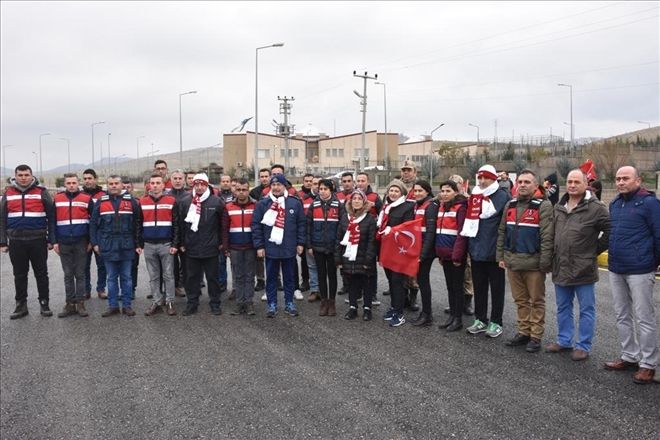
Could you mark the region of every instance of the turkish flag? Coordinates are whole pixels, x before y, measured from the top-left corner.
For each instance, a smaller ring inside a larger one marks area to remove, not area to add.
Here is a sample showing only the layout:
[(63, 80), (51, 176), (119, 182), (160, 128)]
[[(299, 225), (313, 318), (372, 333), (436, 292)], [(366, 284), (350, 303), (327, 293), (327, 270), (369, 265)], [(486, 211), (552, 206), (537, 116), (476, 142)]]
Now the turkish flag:
[(588, 159), (590, 160), (585, 161), (579, 168), (587, 175), (587, 180), (589, 181), (598, 179), (595, 169), (595, 166), (592, 160)]
[(412, 277), (417, 275), (419, 267), (419, 258), (421, 253), (422, 243), (422, 226), (424, 219), (420, 219), (409, 221), (391, 228), (388, 234), (382, 236), (379, 259), (381, 265), (385, 268), (398, 273), (402, 273)]

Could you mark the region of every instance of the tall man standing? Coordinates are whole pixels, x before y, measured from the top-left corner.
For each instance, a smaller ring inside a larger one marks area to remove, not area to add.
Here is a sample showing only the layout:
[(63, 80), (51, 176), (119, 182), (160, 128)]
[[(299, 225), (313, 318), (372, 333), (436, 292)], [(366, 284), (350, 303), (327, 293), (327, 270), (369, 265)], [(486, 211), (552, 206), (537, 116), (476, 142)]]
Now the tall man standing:
[[(269, 168), (263, 168), (259, 170), (259, 185), (258, 185), (250, 190), (250, 197), (257, 202), (262, 199), (264, 190), (269, 187), (271, 173)], [(258, 292), (265, 289), (265, 277), (264, 258), (257, 258), (255, 265), (256, 282), (255, 291)]]
[(193, 197), (182, 202), (181, 212), (184, 217), (181, 229), (181, 245), (180, 249), (186, 256), (187, 277), (186, 282), (187, 305), (183, 315), (187, 316), (197, 313), (201, 291), (202, 278), (206, 274), (211, 313), (215, 315), (222, 315), (220, 284), (218, 280), (219, 254), (221, 247), (221, 241), (222, 213), (224, 205), (221, 199), (210, 192), (208, 177), (205, 173), (195, 174), (193, 181)]
[[(356, 177), (356, 187), (364, 193), (368, 201), (371, 202), (371, 207), (369, 213), (377, 219), (383, 204), (382, 200), (378, 194), (371, 189), (368, 172), (359, 172)], [(378, 271), (375, 265), (372, 271), (367, 276), (366, 289), (371, 292), (372, 300), (372, 306), (376, 306), (381, 304), (377, 297), (377, 285), (378, 281), (377, 277)]]
[(107, 180), (108, 193), (101, 198), (94, 208), (90, 225), (90, 239), (95, 253), (100, 254), (103, 258), (108, 276), (108, 310), (102, 314), (102, 318), (121, 313), (118, 302), (119, 291), (121, 286), (122, 304), (122, 312), (128, 316), (134, 316), (135, 312), (131, 306), (133, 287), (131, 270), (134, 258), (143, 251), (140, 247), (142, 226), (140, 208), (137, 200), (129, 193), (122, 193), (122, 186), (121, 177), (117, 175), (110, 175)]
[[(139, 244), (143, 251), (150, 279), (150, 289), (154, 300), (144, 315), (151, 316), (159, 312), (162, 306), (170, 316), (176, 315), (176, 310), (173, 303), (175, 295), (174, 272), (174, 255), (178, 252), (179, 240), (179, 212), (175, 197), (170, 194), (164, 194), (164, 184), (162, 176), (155, 172), (150, 179), (150, 192), (140, 199), (140, 206), (142, 211), (143, 241)], [(161, 278), (164, 284), (165, 298), (161, 292)]]
[[(623, 166), (616, 173), (617, 196), (610, 204), (611, 227), (608, 262), (611, 287), (621, 347), (621, 358), (605, 364), (605, 369), (618, 371), (627, 370), (637, 370), (633, 377), (634, 382), (640, 384), (652, 383), (659, 356), (657, 341), (657, 325), (654, 308), (654, 296), (655, 272), (660, 264), (660, 202), (653, 193), (641, 187), (641, 178), (637, 170), (631, 166)], [(635, 327), (639, 330), (636, 336)]]
[(271, 190), (267, 197), (261, 200), (256, 206), (252, 222), (253, 243), (257, 251), (257, 255), (266, 259), (266, 286), (268, 305), (267, 316), (273, 318), (277, 312), (277, 281), (278, 273), (281, 266), (284, 286), (285, 306), (285, 312), (297, 317), (298, 311), (294, 303), (295, 275), (296, 255), (302, 254), (306, 240), (306, 220), (300, 200), (296, 197), (289, 196), (286, 188), (287, 180), (283, 174), (273, 174), (270, 181)]
[[(232, 190), (232, 177), (228, 175), (222, 175), (220, 181), (220, 187), (217, 196), (222, 200), (225, 205), (234, 199), (234, 194)], [(219, 280), (221, 292), (227, 291), (228, 280), (227, 267), (227, 258), (224, 251), (219, 254)], [(233, 289), (228, 298), (232, 301), (235, 297), (235, 292)]]
[(76, 314), (84, 317), (88, 316), (84, 303), (85, 297), (85, 266), (91, 246), (89, 240), (89, 223), (94, 204), (89, 194), (80, 191), (78, 177), (75, 173), (66, 173), (64, 177), (65, 190), (55, 195), (56, 239), (54, 250), (60, 257), (64, 275), (64, 283), (66, 298), (66, 303), (62, 312), (58, 314), (59, 319)]
[[(97, 271), (96, 291), (99, 299), (107, 299), (106, 289), (107, 275), (102, 256), (94, 252), (90, 251), (87, 258), (85, 269), (85, 298), (88, 299), (91, 297), (91, 263), (92, 255), (94, 255)], [(97, 183), (97, 174), (94, 169), (89, 168), (83, 171), (83, 191), (91, 197), (95, 205), (101, 197), (106, 194)]]
[(535, 352), (540, 351), (545, 322), (545, 277), (552, 267), (553, 237), (553, 214), (552, 205), (545, 196), (545, 192), (539, 187), (536, 175), (530, 170), (523, 170), (517, 178), (518, 190), (517, 197), (507, 203), (499, 228), (497, 243), (497, 260), (501, 269), (507, 269), (512, 295), (517, 308), (517, 332), (513, 338), (506, 342), (508, 346), (526, 345), (526, 352)]
[[(572, 359), (577, 362), (587, 359), (591, 350), (595, 327), (596, 314), (595, 303), (595, 284), (598, 280), (597, 256), (602, 252), (607, 250), (610, 230), (610, 222), (608, 210), (588, 189), (587, 177), (581, 170), (576, 169), (569, 172), (566, 179), (567, 192), (554, 207), (554, 252), (552, 276), (556, 294), (558, 335), (556, 341), (546, 346), (545, 352), (556, 353), (564, 351), (572, 351)], [(573, 302), (577, 295), (579, 306), (579, 333), (573, 349), (574, 330), (573, 313)]]
[[(177, 252), (174, 256), (175, 297), (185, 297), (185, 276), (186, 272), (185, 265), (185, 257), (182, 252)], [(183, 171), (179, 170), (176, 170), (171, 173), (172, 188), (169, 193), (175, 197), (179, 209), (183, 200), (186, 199), (191, 198), (191, 194), (185, 188), (185, 175)]]
[(28, 314), (27, 300), (28, 294), (28, 272), (31, 263), (37, 284), (39, 302), (42, 316), (53, 316), (49, 306), (49, 282), (47, 265), (48, 251), (52, 249), (55, 238), (55, 223), (53, 202), (46, 188), (40, 185), (38, 179), (33, 176), (31, 168), (27, 165), (20, 165), (15, 168), (15, 174), (0, 202), (0, 252), (9, 252), (14, 274), (16, 309), (10, 316), (11, 320), (21, 318)]

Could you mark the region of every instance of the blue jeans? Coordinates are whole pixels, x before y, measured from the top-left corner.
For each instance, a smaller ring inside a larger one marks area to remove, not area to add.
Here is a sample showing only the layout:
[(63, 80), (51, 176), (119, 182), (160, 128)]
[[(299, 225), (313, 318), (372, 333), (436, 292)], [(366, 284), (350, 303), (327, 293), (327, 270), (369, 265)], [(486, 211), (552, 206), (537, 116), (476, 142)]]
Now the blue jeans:
[(293, 302), (293, 298), (295, 287), (295, 274), (294, 265), (297, 265), (296, 257), (280, 259), (265, 257), (266, 273), (266, 292), (269, 305), (277, 305), (277, 295), (278, 275), (281, 267), (283, 281), (284, 295), (285, 303)]
[(226, 287), (227, 287), (227, 258), (224, 254), (224, 252), (220, 252), (219, 257), (219, 271), (218, 282)]
[(309, 255), (308, 250), (304, 250), (307, 252), (306, 258), (309, 272), (309, 283), (311, 292), (319, 292), (318, 275), (317, 267), (315, 259), (313, 256)]
[(591, 351), (595, 328), (595, 283), (582, 285), (572, 286), (565, 286), (555, 285), (557, 309), (557, 316), (558, 332), (557, 343), (563, 347), (572, 347), (574, 338), (573, 301), (575, 296), (577, 296), (579, 307), (579, 327), (577, 340), (574, 348), (589, 352)]
[(93, 252), (88, 253), (85, 270), (85, 291), (91, 293), (91, 259), (93, 254), (96, 262), (97, 270), (97, 278), (96, 291), (99, 292), (104, 291), (106, 287), (107, 272), (105, 267), (103, 258), (99, 255)]
[(132, 286), (132, 282), (131, 271), (133, 260), (109, 261), (105, 260), (105, 268), (107, 272), (107, 276), (108, 298), (109, 308), (119, 308), (118, 301), (119, 287), (121, 284), (122, 302), (124, 308), (131, 308)]

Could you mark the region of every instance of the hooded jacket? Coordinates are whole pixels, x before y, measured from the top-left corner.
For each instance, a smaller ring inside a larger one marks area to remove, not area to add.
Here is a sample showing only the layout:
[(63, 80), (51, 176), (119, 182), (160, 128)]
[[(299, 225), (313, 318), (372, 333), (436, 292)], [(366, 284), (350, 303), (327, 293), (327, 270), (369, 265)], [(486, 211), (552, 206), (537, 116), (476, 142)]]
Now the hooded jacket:
[(100, 253), (104, 260), (110, 261), (133, 260), (136, 255), (135, 250), (142, 241), (142, 224), (141, 211), (137, 200), (128, 193), (117, 195), (107, 194), (101, 197), (95, 206), (90, 222), (90, 241), (93, 247), (99, 245)]
[[(25, 187), (20, 186), (14, 177), (10, 179), (10, 186), (6, 190), (0, 201), (0, 246), (7, 246), (10, 240), (32, 240), (46, 238), (50, 244), (55, 244), (55, 213), (53, 200), (45, 187), (41, 186), (38, 179), (34, 177), (32, 182)], [(34, 196), (34, 198), (25, 196)]]
[(335, 240), (340, 219), (345, 215), (345, 205), (338, 200), (334, 193), (328, 200), (324, 200), (318, 195), (308, 209), (306, 218), (307, 226), (307, 248), (311, 248), (314, 252), (327, 253), (329, 254), (335, 252)]
[(420, 260), (425, 259), (432, 259), (436, 257), (434, 248), (436, 232), (436, 223), (439, 206), (436, 200), (430, 196), (425, 197), (427, 198), (415, 203), (415, 218), (422, 215), (422, 207), (425, 205), (423, 216), (424, 220), (422, 234), (422, 247), (420, 255)]
[(257, 250), (264, 249), (266, 253), (266, 258), (281, 259), (294, 258), (297, 253), (297, 246), (305, 246), (306, 238), (306, 219), (303, 210), (302, 204), (297, 197), (288, 196), (285, 200), (284, 227), (284, 234), (282, 243), (278, 245), (273, 242), (269, 241), (272, 227), (261, 223), (265, 213), (271, 206), (273, 202), (271, 198), (267, 196), (260, 200), (256, 205), (253, 216), (252, 225), (252, 236), (254, 246)]
[(346, 203), (346, 212), (342, 214), (337, 232), (335, 243), (336, 247), (334, 255), (336, 264), (342, 266), (341, 271), (347, 274), (366, 274), (373, 273), (376, 268), (376, 259), (378, 250), (378, 246), (375, 239), (376, 229), (376, 219), (371, 215), (366, 215), (364, 219), (359, 223), (360, 237), (357, 253), (355, 261), (351, 261), (343, 255), (347, 247), (340, 244), (349, 226), (349, 216), (359, 217), (365, 212), (369, 212), (373, 206), (371, 202), (367, 200), (362, 208), (359, 212), (355, 212), (350, 203)]
[(642, 274), (654, 272), (660, 263), (660, 202), (653, 193), (642, 187), (633, 193), (626, 195), (619, 194), (610, 204), (609, 209), (610, 213), (611, 229), (609, 241), (608, 264), (610, 271), (619, 274)]
[[(462, 263), (466, 262), (468, 238), (460, 235), (466, 215), (468, 201), (466, 197), (461, 194), (459, 194), (450, 201), (445, 203), (438, 201), (439, 205), (435, 227), (436, 227), (436, 234), (435, 245), (436, 255), (443, 261), (450, 261), (458, 263)], [(456, 235), (442, 232), (442, 224), (446, 222), (447, 218), (443, 218), (445, 212), (456, 212), (455, 219)]]
[(185, 246), (185, 255), (194, 258), (210, 258), (219, 255), (220, 250), (219, 247), (222, 243), (221, 238), (222, 216), (224, 208), (224, 204), (222, 200), (211, 193), (207, 199), (201, 205), (200, 219), (197, 232), (191, 230), (191, 223), (185, 221), (192, 201), (192, 197), (183, 199), (181, 203), (180, 215), (180, 224), (181, 246)]
[(581, 201), (569, 212), (565, 206), (570, 196), (566, 193), (554, 207), (554, 246), (552, 276), (553, 283), (562, 286), (572, 286), (596, 283), (598, 278), (597, 256), (607, 249), (610, 235), (610, 221), (607, 207), (594, 196), (590, 191), (586, 191)]
[(496, 260), (498, 229), (502, 216), (504, 208), (511, 197), (506, 191), (499, 189), (489, 196), (496, 210), (496, 214), (489, 218), (479, 220), (479, 229), (476, 237), (471, 237), (468, 242), (470, 258), (474, 261), (481, 262), (495, 262)]
[(552, 257), (554, 236), (553, 231), (553, 211), (552, 204), (548, 201), (543, 190), (540, 186), (538, 191), (528, 199), (515, 198), (507, 202), (499, 227), (497, 239), (497, 251), (496, 260), (505, 262), (508, 269), (514, 271), (538, 271), (549, 272), (552, 267)]

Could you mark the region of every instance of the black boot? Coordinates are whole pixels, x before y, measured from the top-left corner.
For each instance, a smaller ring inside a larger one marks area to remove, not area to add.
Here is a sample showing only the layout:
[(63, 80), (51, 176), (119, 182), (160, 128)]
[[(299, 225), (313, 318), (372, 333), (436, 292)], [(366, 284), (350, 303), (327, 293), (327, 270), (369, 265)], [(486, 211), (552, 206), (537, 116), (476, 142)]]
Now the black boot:
[(471, 295), (464, 295), (464, 307), (463, 314), (470, 316), (474, 314), (474, 311), (472, 307), (472, 300), (473, 296)]
[(416, 302), (418, 293), (418, 289), (409, 289), (408, 301), (409, 303), (408, 308), (409, 310), (414, 312), (419, 311), (419, 307)]
[(454, 332), (459, 330), (463, 328), (462, 318), (460, 317), (456, 317), (458, 318), (454, 318), (454, 320), (452, 324), (446, 328), (447, 333), (448, 332)]
[(28, 315), (28, 310), (27, 303), (28, 302), (25, 301), (21, 302), (17, 302), (16, 305), (15, 311), (10, 315), (10, 319), (14, 320), (15, 319), (19, 319), (24, 317)]
[(45, 317), (51, 317), (53, 314), (49, 307), (48, 300), (41, 300), (40, 303), (40, 314)]
[(438, 326), (441, 329), (445, 329), (451, 326), (454, 322), (456, 318), (452, 316), (450, 316), (446, 321)]
[(417, 326), (424, 327), (432, 325), (433, 321), (433, 320), (432, 316), (424, 312), (421, 312), (418, 317), (412, 324), (413, 326)]
[(415, 323), (419, 322), (424, 320), (426, 316), (426, 313), (422, 311), (414, 318), (410, 321), (411, 323), (411, 324), (415, 325)]

